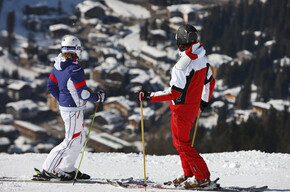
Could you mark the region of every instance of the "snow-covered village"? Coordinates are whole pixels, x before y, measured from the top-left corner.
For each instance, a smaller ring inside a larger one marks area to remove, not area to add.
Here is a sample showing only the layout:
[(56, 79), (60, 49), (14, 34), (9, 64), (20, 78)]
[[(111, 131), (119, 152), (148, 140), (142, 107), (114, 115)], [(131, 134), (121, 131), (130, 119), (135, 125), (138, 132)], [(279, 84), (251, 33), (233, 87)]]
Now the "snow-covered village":
[[(104, 102), (86, 102), (86, 107), (83, 111), (83, 126), (88, 138), (81, 170), (95, 178), (118, 179), (132, 177), (143, 180), (142, 153), (146, 152), (148, 180), (160, 183), (182, 176), (182, 168), (178, 153), (173, 144), (172, 124), (171, 117), (172, 111), (170, 101), (160, 102), (143, 101), (142, 109), (136, 93), (142, 89), (151, 92), (167, 90), (171, 87), (172, 70), (181, 56), (177, 46), (176, 32), (182, 24), (193, 25), (197, 30), (198, 40), (205, 49), (215, 83), (214, 90), (206, 108), (197, 117), (190, 132), (190, 138), (195, 138), (195, 147), (204, 158), (211, 172), (211, 180), (220, 177), (221, 185), (247, 187), (255, 185), (260, 186), (268, 185), (268, 191), (290, 191), (290, 154), (290, 55), (289, 20), (290, 6), (289, 1), (261, 0), (175, 0), (169, 1), (153, 0), (0, 0), (0, 167), (0, 177), (18, 177), (28, 179), (34, 174), (33, 167), (41, 168), (43, 162), (50, 151), (62, 142), (67, 134), (59, 102), (48, 90), (47, 85), (55, 63), (62, 50), (62, 38), (66, 35), (75, 35), (81, 41), (81, 49), (78, 63), (84, 70), (86, 86), (93, 93), (105, 92)], [(55, 186), (49, 189), (41, 184), (13, 184), (0, 181), (0, 191), (88, 191), (118, 191), (125, 190), (102, 185), (81, 187), (82, 185), (67, 188), (67, 184)], [(21, 168), (21, 160), (27, 164), (27, 168)], [(14, 165), (9, 167), (10, 161), (15, 161)], [(132, 191), (144, 191), (144, 189), (132, 189)], [(151, 191), (158, 191), (163, 189), (147, 189)], [(195, 137), (194, 128), (198, 131)], [(80, 161), (81, 152), (76, 165)]]

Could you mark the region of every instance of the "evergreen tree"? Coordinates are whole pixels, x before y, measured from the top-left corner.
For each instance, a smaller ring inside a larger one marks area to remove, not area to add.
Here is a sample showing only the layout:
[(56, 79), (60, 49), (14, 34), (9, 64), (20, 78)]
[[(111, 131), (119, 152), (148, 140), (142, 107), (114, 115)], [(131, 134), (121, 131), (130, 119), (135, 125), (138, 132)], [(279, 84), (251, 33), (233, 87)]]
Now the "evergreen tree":
[(10, 37), (11, 39), (14, 31), (15, 19), (15, 13), (13, 9), (12, 11), (10, 11), (7, 15), (6, 29), (7, 29), (9, 39)]
[(250, 103), (251, 89), (251, 80), (249, 79), (248, 78), (245, 82), (245, 83), (242, 88), (236, 100), (236, 106), (241, 109), (247, 109)]
[(11, 53), (12, 53), (12, 48), (13, 36), (15, 21), (15, 13), (13, 9), (12, 11), (10, 11), (7, 15), (6, 27), (8, 34), (8, 52)]

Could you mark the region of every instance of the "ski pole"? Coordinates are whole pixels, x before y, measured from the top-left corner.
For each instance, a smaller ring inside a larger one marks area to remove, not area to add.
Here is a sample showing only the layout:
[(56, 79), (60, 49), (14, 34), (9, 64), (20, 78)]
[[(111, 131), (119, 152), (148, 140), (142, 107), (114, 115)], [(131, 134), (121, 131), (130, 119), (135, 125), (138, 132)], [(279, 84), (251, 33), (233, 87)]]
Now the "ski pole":
[(78, 168), (73, 181), (73, 185), (75, 184), (78, 172), (79, 172), (80, 167), (83, 157), (87, 143), (89, 139), (89, 136), (94, 122), (95, 116), (95, 112), (96, 114), (99, 104), (98, 102), (96, 105), (96, 106), (93, 116), (93, 117), (89, 131), (86, 139), (82, 154), (79, 164)]
[(196, 135), (198, 123), (200, 114), (200, 109), (198, 115), (199, 116), (197, 116), (195, 128), (193, 137), (191, 147), (195, 146), (194, 145), (194, 143)]
[(145, 192), (146, 190), (146, 185), (147, 187), (146, 180), (146, 173), (145, 158), (145, 152), (144, 137), (144, 131), (143, 116), (143, 109), (142, 100), (140, 100), (140, 107), (141, 123), (142, 138), (143, 154), (143, 158), (144, 174), (144, 182)]

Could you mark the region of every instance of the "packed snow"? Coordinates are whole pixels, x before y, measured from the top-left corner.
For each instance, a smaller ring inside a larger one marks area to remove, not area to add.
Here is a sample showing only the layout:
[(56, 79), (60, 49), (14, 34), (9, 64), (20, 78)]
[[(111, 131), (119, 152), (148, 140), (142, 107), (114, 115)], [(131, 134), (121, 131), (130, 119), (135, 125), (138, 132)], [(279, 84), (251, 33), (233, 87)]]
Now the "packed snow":
[[(221, 153), (201, 154), (207, 163), (210, 170), (212, 179), (219, 177), (221, 186), (238, 186), (245, 187), (254, 185), (259, 186), (267, 185), (270, 191), (290, 191), (290, 154), (274, 153), (266, 153), (259, 151), (241, 151), (237, 152), (227, 152)], [(80, 170), (91, 175), (92, 177), (97, 178), (117, 179), (133, 177), (137, 179), (143, 179), (144, 175), (143, 170), (143, 157), (141, 153), (137, 154), (131, 153), (127, 154), (123, 153), (95, 153), (85, 152)], [(83, 191), (89, 192), (92, 191), (113, 191), (144, 191), (144, 189), (126, 189), (114, 187), (110, 185), (92, 184), (60, 184), (30, 183), (0, 182), (0, 191), (10, 192), (27, 191), (31, 192), (64, 191), (76, 192)], [(12, 154), (0, 153), (0, 177), (16, 177), (26, 179), (31, 177), (34, 174), (33, 167), (40, 168), (47, 155), (47, 154), (35, 154), (30, 153), (22, 154)], [(178, 155), (157, 156), (153, 155), (146, 155), (146, 175), (150, 181), (154, 181), (160, 183), (171, 180), (182, 174), (181, 163)], [(151, 189), (147, 188), (147, 191), (162, 191), (162, 189)], [(170, 190), (174, 192), (179, 190)]]

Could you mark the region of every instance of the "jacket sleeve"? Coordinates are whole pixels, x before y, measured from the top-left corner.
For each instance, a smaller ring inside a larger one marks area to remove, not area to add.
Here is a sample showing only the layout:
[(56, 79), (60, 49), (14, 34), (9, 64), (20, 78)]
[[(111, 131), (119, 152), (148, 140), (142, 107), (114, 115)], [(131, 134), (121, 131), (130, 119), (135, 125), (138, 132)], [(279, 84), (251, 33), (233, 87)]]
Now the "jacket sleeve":
[(56, 77), (54, 75), (53, 70), (48, 79), (47, 86), (48, 91), (55, 97), (58, 102), (59, 100), (59, 92), (58, 81)]
[(181, 92), (178, 91), (170, 87), (171, 88), (167, 88), (169, 89), (163, 91), (153, 92), (150, 94), (150, 101), (153, 102), (157, 102), (168, 101), (173, 100), (180, 96)]
[(207, 72), (204, 84), (204, 86), (201, 99), (203, 100), (201, 101), (208, 103), (212, 95), (214, 88), (215, 84), (215, 80), (213, 76), (212, 71), (210, 67), (210, 64), (207, 64)]
[(70, 71), (71, 79), (73, 83), (75, 88), (76, 88), (78, 95), (81, 99), (86, 101), (97, 102), (99, 99), (98, 95), (94, 93), (91, 92), (88, 88), (86, 84), (84, 70), (80, 67), (78, 65), (78, 67)]

